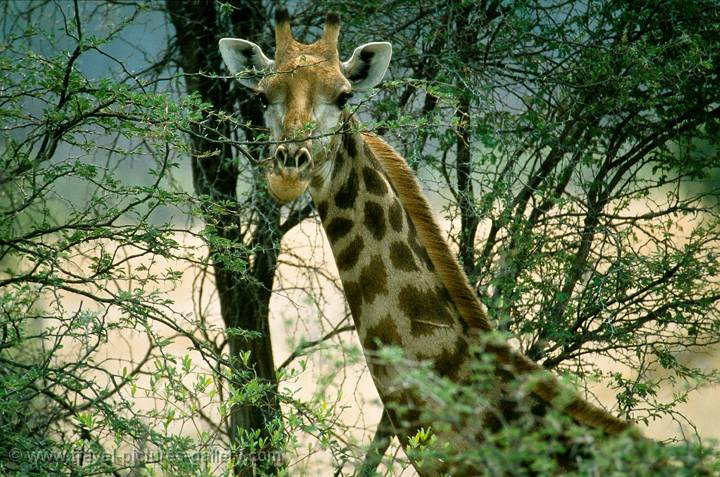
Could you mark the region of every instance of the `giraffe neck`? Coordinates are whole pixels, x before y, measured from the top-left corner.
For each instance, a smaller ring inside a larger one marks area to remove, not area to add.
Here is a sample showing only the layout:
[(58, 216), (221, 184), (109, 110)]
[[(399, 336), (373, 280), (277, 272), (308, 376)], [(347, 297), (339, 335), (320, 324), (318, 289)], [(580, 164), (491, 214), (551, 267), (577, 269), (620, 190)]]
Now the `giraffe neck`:
[[(464, 382), (471, 376), (471, 354), (462, 319), (419, 237), (415, 225), (363, 135), (349, 133), (337, 137), (333, 156), (326, 159), (332, 168), (324, 171), (324, 180), (309, 187), (332, 249), (348, 303), (371, 375), (402, 445), (421, 428), (439, 429), (443, 424), (427, 416), (433, 391), (406, 381), (411, 369), (421, 362), (430, 362), (436, 374), (458, 382)], [(388, 363), (378, 357), (378, 349), (385, 346), (401, 348), (404, 360), (400, 363)], [(443, 442), (453, 442), (456, 448), (467, 448), (469, 441), (465, 435), (444, 433)], [(420, 475), (436, 475), (436, 471), (428, 471)]]
[[(427, 222), (432, 222), (427, 204), (417, 191), (410, 193), (408, 184), (399, 182), (397, 172), (388, 166), (387, 146), (377, 145), (378, 139), (359, 134), (345, 133), (336, 137), (321, 178), (311, 183), (310, 191), (330, 243), (354, 322), (374, 381), (402, 444), (420, 427), (439, 429), (445, 424), (426, 414), (438, 416), (430, 389), (404, 385), (406, 367), (385, 364), (377, 359), (376, 351), (382, 346), (399, 347), (408, 363), (429, 361), (437, 374), (460, 384), (469, 384), (474, 350), (480, 347), (496, 359), (496, 367), (487, 377), (492, 383), (474, 408), (462, 416), (460, 428), (444, 429), (441, 437), (459, 450), (472, 448), (482, 441), (486, 431), (494, 431), (503, 422), (516, 414), (521, 396), (508, 396), (507, 382), (524, 375), (539, 373), (530, 395), (526, 395), (522, 413), (543, 414), (563, 388), (551, 375), (546, 375), (538, 365), (515, 351), (506, 343), (478, 340), (478, 334), (490, 329), (489, 323), (456, 263), (437, 256), (450, 253), (438, 245), (442, 240), (437, 229), (429, 231)], [(627, 429), (630, 425), (574, 395), (566, 401), (564, 411), (579, 423), (615, 434)], [(394, 403), (412, 410), (400, 416), (392, 410)], [(412, 215), (405, 206), (407, 200), (413, 204)], [(437, 475), (434, 469), (420, 475)]]
[[(406, 358), (412, 361), (431, 360), (438, 374), (461, 380), (464, 370), (462, 365), (469, 354), (462, 321), (426, 250), (419, 240), (415, 226), (362, 134), (343, 134), (335, 150), (335, 157), (328, 160), (333, 165), (331, 179), (325, 189), (311, 191), (332, 249), (355, 324), (371, 367), (373, 362), (372, 354), (380, 345), (401, 347)], [(373, 373), (379, 388), (383, 386), (381, 373)]]

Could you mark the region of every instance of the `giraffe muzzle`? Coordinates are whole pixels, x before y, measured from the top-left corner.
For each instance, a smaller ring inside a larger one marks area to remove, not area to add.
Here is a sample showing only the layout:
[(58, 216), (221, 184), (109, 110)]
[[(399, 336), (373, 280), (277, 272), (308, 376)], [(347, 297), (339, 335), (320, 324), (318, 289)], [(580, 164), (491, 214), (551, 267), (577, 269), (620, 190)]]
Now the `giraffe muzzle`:
[(295, 200), (307, 189), (310, 181), (310, 173), (312, 166), (312, 157), (308, 148), (301, 144), (288, 143), (279, 145), (276, 149), (273, 157), (272, 166), (267, 175), (268, 187), (272, 195), (278, 202), (285, 203)]

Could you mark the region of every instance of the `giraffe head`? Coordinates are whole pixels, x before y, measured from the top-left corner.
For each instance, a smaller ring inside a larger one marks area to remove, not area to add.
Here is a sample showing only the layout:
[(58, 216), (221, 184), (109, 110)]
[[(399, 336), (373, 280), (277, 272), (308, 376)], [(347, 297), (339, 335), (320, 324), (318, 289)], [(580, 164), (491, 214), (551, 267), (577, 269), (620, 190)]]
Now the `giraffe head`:
[(335, 134), (341, 128), (344, 116), (343, 109), (353, 92), (368, 90), (382, 80), (391, 58), (391, 45), (386, 42), (367, 43), (356, 48), (348, 61), (340, 62), (337, 46), (340, 24), (337, 14), (328, 14), (322, 38), (308, 45), (297, 42), (292, 35), (287, 10), (279, 10), (276, 14), (275, 40), (276, 48), (274, 60), (267, 57), (257, 44), (242, 39), (222, 38), (218, 44), (225, 63), (241, 84), (257, 92), (264, 106), (264, 118), (276, 144), (272, 153), (272, 164), (267, 174), (270, 192), (281, 202), (293, 201), (305, 191), (313, 177), (328, 180)]

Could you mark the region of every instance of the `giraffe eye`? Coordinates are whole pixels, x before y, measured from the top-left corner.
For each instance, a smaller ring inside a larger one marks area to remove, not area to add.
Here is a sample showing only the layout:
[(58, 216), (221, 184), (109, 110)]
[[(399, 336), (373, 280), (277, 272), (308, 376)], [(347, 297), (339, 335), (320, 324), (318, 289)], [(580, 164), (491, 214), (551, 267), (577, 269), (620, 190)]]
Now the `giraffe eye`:
[(269, 101), (265, 93), (261, 92), (257, 92), (257, 96), (262, 105), (263, 109), (265, 109), (269, 106)]
[(336, 103), (339, 109), (343, 109), (347, 103), (347, 101), (351, 98), (353, 94), (350, 92), (344, 92), (340, 94), (336, 100)]

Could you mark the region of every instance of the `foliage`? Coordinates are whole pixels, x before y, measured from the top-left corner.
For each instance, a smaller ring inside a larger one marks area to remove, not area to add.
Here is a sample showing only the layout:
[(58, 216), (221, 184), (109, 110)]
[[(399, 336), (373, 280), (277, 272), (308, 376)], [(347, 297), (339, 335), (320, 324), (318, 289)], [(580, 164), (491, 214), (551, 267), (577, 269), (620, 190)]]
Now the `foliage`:
[[(186, 475), (216, 464), (186, 458), (208, 443), (208, 435), (185, 436), (177, 431), (178, 424), (208, 404), (197, 401), (198, 391), (217, 395), (219, 373), (199, 372), (187, 353), (181, 358), (171, 351), (174, 342), (184, 336), (192, 338), (200, 326), (207, 328), (200, 319), (181, 315), (165, 292), (180, 285), (187, 264), (204, 265), (202, 250), (182, 244), (174, 216), (190, 216), (194, 199), (173, 183), (173, 171), (179, 166), (172, 151), (185, 151), (185, 131), (203, 106), (197, 97), (175, 98), (130, 75), (94, 78), (83, 70), (83, 59), (99, 55), (140, 12), (134, 9), (109, 8), (113, 21), (89, 30), (82, 10), (42, 8), (38, 5), (11, 4), (3, 6), (8, 14), (19, 15), (17, 8), (34, 7), (49, 14), (64, 14), (64, 28), (56, 30), (57, 24), (19, 22), (3, 31), (0, 70), (2, 78), (2, 151), (0, 157), (0, 291), (2, 340), (0, 350), (0, 426), (4, 437), (0, 446), (0, 472), (4, 475), (82, 475), (132, 473), (147, 462), (166, 475)], [(221, 352), (195, 348), (221, 366)], [(149, 396), (153, 406), (141, 404)]]
[[(716, 381), (717, 375), (686, 364), (693, 352), (719, 342), (717, 262), (718, 230), (717, 185), (706, 180), (719, 165), (717, 152), (720, 88), (717, 52), (719, 7), (715, 2), (640, 2), (630, 6), (623, 2), (528, 2), (444, 3), (406, 6), (387, 18), (377, 2), (347, 7), (345, 37), (352, 41), (363, 32), (361, 25), (374, 24), (378, 35), (393, 42), (397, 75), (417, 79), (386, 84), (372, 113), (376, 127), (396, 133), (408, 159), (424, 173), (439, 180), (438, 191), (446, 200), (445, 212), (464, 267), (500, 329), (511, 331), (524, 351), (550, 368), (604, 378), (604, 383), (617, 388), (620, 411), (642, 421), (670, 412), (683, 397), (671, 405), (656, 400), (657, 387), (664, 382), (687, 384), (682, 396), (698, 385)], [(638, 371), (642, 381), (604, 372), (593, 364), (602, 356)], [(658, 368), (669, 371), (662, 377), (652, 377)], [(418, 11), (412, 22), (399, 21)]]
[[(0, 49), (0, 445), (0, 475), (226, 475), (256, 466), (259, 473), (305, 473), (335, 467), (337, 475), (373, 475), (365, 432), (375, 424), (347, 416), (347, 384), (362, 365), (347, 316), (332, 306), (339, 282), (298, 247), (279, 255), (280, 239), (314, 211), (302, 201), (281, 212), (268, 202), (255, 156), (263, 153), (249, 113), (256, 106), (215, 71), (191, 70), (188, 50), (174, 37), (134, 72), (129, 59), (111, 54), (122, 41), (141, 51), (137, 27), (181, 24), (166, 16), (166, 4), (8, 2), (4, 8)], [(692, 364), (694, 354), (713, 351), (720, 338), (717, 256), (719, 223), (717, 184), (706, 180), (718, 168), (720, 9), (713, 1), (667, 2), (401, 2), (314, 2), (296, 6), (297, 36), (312, 41), (325, 9), (340, 10), (344, 19), (341, 57), (364, 41), (387, 40), (394, 44), (393, 71), (379, 90), (353, 103), (369, 128), (384, 134), (402, 151), (441, 204), (462, 264), (501, 331), (509, 333), (526, 353), (585, 389), (612, 388), (614, 412), (645, 423), (668, 416), (683, 422), (681, 406), (695, 390), (717, 383), (717, 372)], [(533, 421), (520, 421), (490, 436), (484, 447), (463, 453), (437, 445), (433, 428), (420, 430), (409, 447), (413, 459), (482, 467), (497, 474), (518, 472), (517, 463), (532, 461), (537, 475), (555, 475), (548, 453), (568, 445)], [(691, 440), (660, 445), (630, 438), (609, 441), (578, 431), (579, 446), (591, 457), (582, 461), (577, 475), (694, 475), (715, 451)], [(437, 409), (447, 423), (477, 407), (488, 362), (479, 360), (475, 387), (461, 388), (405, 361), (398, 350), (383, 349), (376, 358), (408, 367), (408, 377), (436, 390)], [(262, 374), (257, 346), (269, 347), (269, 309), (224, 301), (241, 289), (287, 318), (289, 358), (271, 370), (275, 381)], [(214, 34), (234, 35), (243, 2), (209, 2), (217, 7)], [(237, 427), (229, 416), (259, 409), (264, 427)], [(387, 452), (380, 468), (397, 475), (409, 466), (406, 456)], [(198, 173), (218, 156), (216, 183)], [(225, 320), (232, 305), (241, 311), (237, 323)], [(265, 320), (253, 328), (244, 312)], [(113, 66), (99, 73), (90, 66), (102, 62)], [(670, 385), (670, 399), (659, 391)]]

